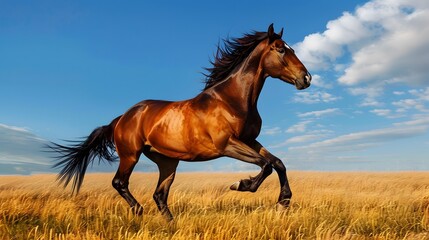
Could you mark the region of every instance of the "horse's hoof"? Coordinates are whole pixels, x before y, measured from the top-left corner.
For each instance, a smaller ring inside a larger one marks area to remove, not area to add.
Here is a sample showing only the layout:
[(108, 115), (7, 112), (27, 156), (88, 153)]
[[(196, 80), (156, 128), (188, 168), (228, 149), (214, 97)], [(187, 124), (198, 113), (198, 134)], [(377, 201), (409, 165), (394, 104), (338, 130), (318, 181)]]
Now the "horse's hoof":
[(279, 211), (284, 211), (288, 209), (289, 207), (286, 205), (279, 203), (277, 203), (276, 206), (276, 210)]
[(240, 182), (239, 180), (238, 182), (236, 182), (229, 187), (231, 188), (229, 189), (234, 190), (238, 191), (239, 190)]

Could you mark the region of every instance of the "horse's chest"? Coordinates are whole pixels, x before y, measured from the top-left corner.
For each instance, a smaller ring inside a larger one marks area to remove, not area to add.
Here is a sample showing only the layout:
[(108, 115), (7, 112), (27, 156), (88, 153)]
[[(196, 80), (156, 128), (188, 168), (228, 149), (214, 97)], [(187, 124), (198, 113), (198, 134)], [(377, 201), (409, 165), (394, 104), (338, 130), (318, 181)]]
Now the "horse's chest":
[(243, 127), (240, 133), (240, 139), (245, 140), (253, 140), (257, 138), (260, 133), (262, 124), (262, 120), (257, 112), (252, 114), (251, 115), (250, 113), (248, 118), (246, 118), (246, 120), (243, 125)]

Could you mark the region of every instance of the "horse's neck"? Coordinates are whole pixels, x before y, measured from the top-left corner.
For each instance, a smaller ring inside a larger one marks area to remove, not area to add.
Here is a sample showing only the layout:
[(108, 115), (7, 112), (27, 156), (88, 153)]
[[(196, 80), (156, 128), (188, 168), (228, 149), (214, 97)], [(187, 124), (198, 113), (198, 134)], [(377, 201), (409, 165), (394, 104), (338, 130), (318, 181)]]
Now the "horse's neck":
[(229, 76), (228, 79), (214, 89), (219, 95), (224, 96), (228, 98), (230, 102), (233, 102), (234, 106), (240, 106), (241, 109), (245, 111), (250, 111), (256, 109), (259, 96), (264, 84), (266, 76), (265, 77), (262, 70), (259, 66), (260, 64), (261, 54), (257, 52), (254, 52), (238, 67), (236, 71)]

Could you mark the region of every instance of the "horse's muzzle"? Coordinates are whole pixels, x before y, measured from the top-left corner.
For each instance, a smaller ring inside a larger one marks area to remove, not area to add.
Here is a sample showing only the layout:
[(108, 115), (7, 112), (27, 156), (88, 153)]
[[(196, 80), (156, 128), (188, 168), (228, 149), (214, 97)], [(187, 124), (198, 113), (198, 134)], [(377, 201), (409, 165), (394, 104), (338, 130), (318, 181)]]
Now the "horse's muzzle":
[(295, 85), (298, 90), (302, 90), (307, 88), (311, 85), (311, 81), (312, 77), (310, 73), (308, 72), (306, 72), (304, 76), (299, 79), (296, 79), (295, 81)]

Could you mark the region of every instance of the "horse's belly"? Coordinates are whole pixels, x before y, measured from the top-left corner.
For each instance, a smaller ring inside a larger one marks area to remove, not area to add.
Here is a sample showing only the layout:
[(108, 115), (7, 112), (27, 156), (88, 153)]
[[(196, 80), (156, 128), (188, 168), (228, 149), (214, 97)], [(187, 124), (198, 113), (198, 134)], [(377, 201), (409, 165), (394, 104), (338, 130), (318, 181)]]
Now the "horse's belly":
[(207, 145), (200, 141), (186, 141), (181, 137), (168, 137), (162, 138), (152, 138), (145, 144), (150, 146), (150, 151), (157, 152), (165, 156), (177, 159), (188, 161), (203, 161), (215, 158), (219, 156), (219, 154), (217, 150), (211, 146), (210, 142)]
[(151, 147), (151, 151), (157, 152), (166, 156), (187, 161), (202, 161), (212, 159), (218, 157), (219, 153), (214, 145), (210, 136), (205, 129), (204, 124), (197, 118), (187, 115), (180, 111), (169, 110), (151, 131), (147, 137), (147, 140), (145, 144)]

